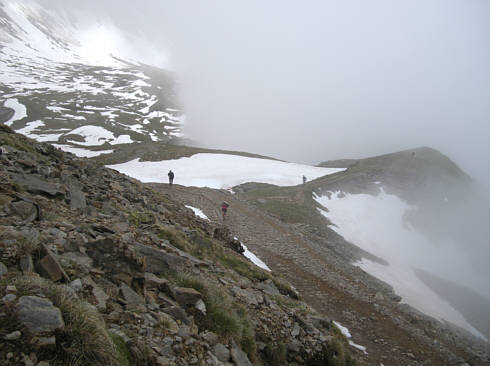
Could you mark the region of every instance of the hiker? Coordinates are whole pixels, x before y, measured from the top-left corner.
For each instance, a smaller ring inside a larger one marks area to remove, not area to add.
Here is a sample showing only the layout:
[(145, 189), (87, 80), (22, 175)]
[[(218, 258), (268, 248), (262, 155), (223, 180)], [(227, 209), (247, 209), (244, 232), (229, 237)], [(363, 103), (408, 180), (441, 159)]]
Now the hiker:
[(222, 205), (221, 203), (222, 219), (225, 220), (225, 216), (228, 208), (229, 206), (229, 204), (225, 201), (223, 201)]
[(169, 181), (169, 185), (172, 186), (174, 178), (174, 174), (171, 169), (170, 171), (169, 169), (168, 175)]
[(307, 179), (303, 174), (302, 181), (303, 179), (303, 184), (305, 184), (307, 180)]

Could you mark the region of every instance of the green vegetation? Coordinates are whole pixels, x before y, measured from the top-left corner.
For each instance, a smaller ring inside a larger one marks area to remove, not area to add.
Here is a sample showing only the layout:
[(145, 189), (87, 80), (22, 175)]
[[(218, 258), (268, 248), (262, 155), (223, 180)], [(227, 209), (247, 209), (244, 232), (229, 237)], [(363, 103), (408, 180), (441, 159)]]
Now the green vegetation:
[(114, 344), (116, 351), (119, 356), (121, 366), (132, 366), (132, 358), (131, 353), (129, 349), (121, 336), (111, 332), (109, 332), (109, 336), (111, 337), (112, 341)]
[(146, 225), (152, 224), (155, 221), (152, 213), (150, 212), (130, 211), (125, 212), (127, 213), (128, 220), (131, 224), (135, 226)]

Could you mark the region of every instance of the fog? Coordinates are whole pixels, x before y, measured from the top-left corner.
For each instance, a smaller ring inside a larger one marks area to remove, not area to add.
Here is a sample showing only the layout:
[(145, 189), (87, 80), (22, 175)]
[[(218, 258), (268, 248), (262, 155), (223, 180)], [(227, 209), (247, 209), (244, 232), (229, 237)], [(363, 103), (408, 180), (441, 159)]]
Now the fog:
[[(185, 134), (201, 146), (249, 151), (296, 162), (317, 163), (338, 158), (359, 158), (423, 146), (435, 148), (447, 155), (488, 190), (490, 183), (490, 0), (426, 0), (274, 1), (218, 1), (150, 0), (137, 2), (126, 0), (88, 0), (81, 2), (62, 0), (39, 0), (47, 6), (73, 11), (87, 18), (109, 19), (128, 34), (146, 37), (149, 43), (131, 45), (134, 52), (144, 61), (175, 70), (180, 80), (180, 99), (187, 116)], [(481, 280), (489, 279), (488, 202), (481, 206), (470, 210), (451, 207), (455, 215), (450, 227), (462, 227), (454, 236), (462, 239), (461, 244), (474, 250), (475, 267), (482, 275)]]
[[(181, 100), (187, 114), (186, 134), (200, 145), (256, 152), (292, 161), (314, 163), (331, 159), (368, 156), (421, 146), (429, 146), (442, 151), (478, 180), (490, 188), (490, 16), (490, 4), (487, 0), (335, 1), (209, 1), (203, 2), (150, 0), (137, 2), (120, 0), (90, 1), (42, 0), (43, 4), (101, 18), (106, 17), (131, 34), (143, 34), (163, 55), (161, 65), (176, 70), (181, 81)], [(149, 46), (133, 47), (144, 58)]]

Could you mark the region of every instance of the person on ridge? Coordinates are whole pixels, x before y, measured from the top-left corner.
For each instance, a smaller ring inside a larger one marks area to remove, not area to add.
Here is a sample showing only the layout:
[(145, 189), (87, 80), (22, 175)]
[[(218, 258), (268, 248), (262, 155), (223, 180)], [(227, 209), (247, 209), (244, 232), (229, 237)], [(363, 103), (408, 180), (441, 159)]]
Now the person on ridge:
[(303, 184), (305, 184), (307, 180), (307, 179), (303, 174), (302, 181), (303, 179)]
[(225, 218), (229, 204), (225, 201), (223, 201), (222, 205), (221, 203), (222, 219), (225, 220)]
[(173, 185), (174, 175), (175, 174), (171, 171), (173, 170), (169, 170), (168, 175), (169, 181), (169, 185), (171, 186)]

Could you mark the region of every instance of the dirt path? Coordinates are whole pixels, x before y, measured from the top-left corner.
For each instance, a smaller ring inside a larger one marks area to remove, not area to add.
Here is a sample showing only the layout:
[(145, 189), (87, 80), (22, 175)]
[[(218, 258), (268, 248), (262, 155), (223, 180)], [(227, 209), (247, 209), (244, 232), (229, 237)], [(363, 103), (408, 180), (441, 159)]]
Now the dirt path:
[[(353, 348), (351, 350), (363, 365), (421, 365), (427, 360), (431, 361), (430, 365), (450, 365), (439, 352), (435, 352), (426, 342), (427, 338), (414, 336), (414, 332), (408, 332), (407, 327), (415, 328), (400, 314), (396, 313), (396, 304), (392, 309), (396, 315), (386, 313), (371, 300), (375, 295), (372, 289), (368, 288), (359, 280), (337, 266), (334, 259), (329, 259), (327, 252), (314, 243), (309, 242), (303, 235), (292, 227), (264, 213), (240, 200), (239, 195), (234, 195), (227, 191), (202, 188), (185, 187), (174, 185), (171, 189), (166, 185), (153, 185), (184, 204), (199, 208), (214, 222), (222, 222), (219, 205), (224, 199), (231, 204), (225, 223), (239, 239), (274, 271), (286, 278), (300, 293), (308, 304), (318, 311), (349, 328), (353, 336), (352, 341), (367, 348), (368, 355)], [(407, 326), (401, 327), (399, 322), (405, 322)], [(423, 333), (422, 328), (416, 331)]]

